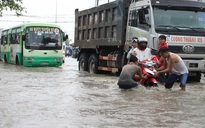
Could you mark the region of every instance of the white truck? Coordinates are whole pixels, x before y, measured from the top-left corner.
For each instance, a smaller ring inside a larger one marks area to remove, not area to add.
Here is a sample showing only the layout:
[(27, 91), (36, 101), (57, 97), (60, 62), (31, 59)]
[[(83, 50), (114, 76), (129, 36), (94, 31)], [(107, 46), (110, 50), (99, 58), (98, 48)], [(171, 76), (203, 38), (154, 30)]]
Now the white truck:
[(205, 3), (194, 0), (117, 0), (95, 7), (81, 11), (75, 10), (75, 46), (79, 46), (80, 50), (79, 57), (79, 70), (83, 70), (96, 73), (101, 70), (116, 72), (120, 72), (121, 68), (126, 62), (127, 47), (126, 42), (130, 42), (133, 37), (140, 37), (142, 36), (147, 38), (149, 42), (148, 46), (154, 49), (158, 49), (158, 36), (162, 34), (167, 35), (167, 41), (170, 51), (178, 54), (181, 56), (189, 70), (189, 76), (194, 80), (199, 82), (201, 78), (201, 73), (205, 71)]

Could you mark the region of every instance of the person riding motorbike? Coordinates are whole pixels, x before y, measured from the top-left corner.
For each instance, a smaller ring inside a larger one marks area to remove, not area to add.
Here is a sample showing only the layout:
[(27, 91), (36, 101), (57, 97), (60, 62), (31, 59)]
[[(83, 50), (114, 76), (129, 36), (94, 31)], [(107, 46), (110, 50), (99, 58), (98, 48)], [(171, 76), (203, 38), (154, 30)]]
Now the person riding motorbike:
[[(139, 61), (143, 62), (141, 61), (145, 61), (149, 60), (152, 61), (154, 60), (157, 64), (158, 62), (158, 60), (156, 56), (152, 55), (152, 49), (147, 47), (148, 42), (147, 38), (143, 37), (139, 37), (138, 40), (138, 46), (132, 51), (136, 53), (136, 57), (140, 60)], [(143, 74), (143, 72), (142, 73), (144, 77), (144, 79), (139, 79), (138, 74), (135, 75), (135, 79), (139, 81), (144, 81), (140, 83), (144, 84), (145, 83), (144, 80), (145, 82), (148, 78), (148, 75), (145, 70)], [(142, 65), (141, 67), (142, 71), (143, 71), (144, 67)]]
[(132, 51), (136, 53), (136, 56), (139, 60), (140, 61), (147, 59), (151, 59), (153, 56), (151, 53), (151, 49), (147, 47), (148, 42), (147, 38), (143, 37), (139, 37), (138, 40), (137, 46), (138, 44), (138, 46)]

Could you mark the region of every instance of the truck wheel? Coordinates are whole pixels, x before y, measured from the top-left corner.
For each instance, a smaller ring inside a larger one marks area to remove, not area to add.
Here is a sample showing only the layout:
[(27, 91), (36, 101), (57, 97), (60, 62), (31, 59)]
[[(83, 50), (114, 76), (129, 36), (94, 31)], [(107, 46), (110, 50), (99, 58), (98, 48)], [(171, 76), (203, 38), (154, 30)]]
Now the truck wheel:
[(197, 72), (197, 74), (195, 78), (196, 83), (197, 82), (200, 82), (201, 78), (201, 72)]
[(84, 53), (82, 53), (79, 58), (79, 64), (78, 65), (79, 71), (88, 71), (88, 56), (89, 58), (88, 54)]
[(88, 60), (89, 66), (89, 72), (92, 73), (98, 73), (98, 60), (99, 62), (98, 57), (96, 54), (92, 54), (89, 58), (89, 62)]
[(188, 81), (200, 82), (201, 78), (201, 72), (200, 71), (198, 72), (193, 72), (197, 74), (193, 76), (189, 76), (188, 78)]

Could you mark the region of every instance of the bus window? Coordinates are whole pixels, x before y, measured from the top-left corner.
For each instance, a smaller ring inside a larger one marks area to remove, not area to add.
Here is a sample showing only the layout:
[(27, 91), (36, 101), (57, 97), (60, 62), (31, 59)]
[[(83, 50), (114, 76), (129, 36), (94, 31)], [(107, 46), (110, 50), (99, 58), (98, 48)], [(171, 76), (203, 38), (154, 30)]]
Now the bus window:
[(13, 39), (14, 44), (19, 44), (20, 42), (20, 34), (15, 34), (14, 38)]
[(40, 27), (28, 27), (26, 31), (26, 48), (28, 49), (45, 50), (61, 50), (62, 48), (62, 42), (60, 34), (60, 30), (58, 28)]
[(7, 36), (2, 36), (1, 43), (3, 45), (7, 44), (8, 43)]
[(19, 43), (19, 35), (15, 34), (12, 34), (11, 37), (11, 44), (15, 44)]
[(1, 37), (1, 44), (3, 44), (3, 37)]

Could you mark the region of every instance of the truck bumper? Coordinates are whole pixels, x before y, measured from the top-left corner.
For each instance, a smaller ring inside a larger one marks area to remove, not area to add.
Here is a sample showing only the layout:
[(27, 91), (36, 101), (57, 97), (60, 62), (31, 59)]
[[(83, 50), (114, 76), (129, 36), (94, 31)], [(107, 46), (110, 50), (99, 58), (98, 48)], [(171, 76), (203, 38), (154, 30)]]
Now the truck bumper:
[(205, 60), (183, 60), (189, 71), (198, 71), (205, 72)]

